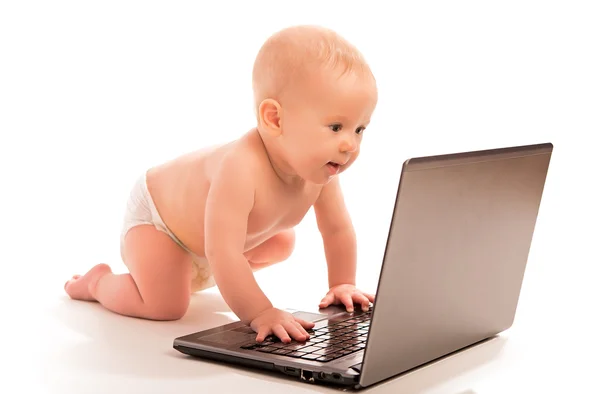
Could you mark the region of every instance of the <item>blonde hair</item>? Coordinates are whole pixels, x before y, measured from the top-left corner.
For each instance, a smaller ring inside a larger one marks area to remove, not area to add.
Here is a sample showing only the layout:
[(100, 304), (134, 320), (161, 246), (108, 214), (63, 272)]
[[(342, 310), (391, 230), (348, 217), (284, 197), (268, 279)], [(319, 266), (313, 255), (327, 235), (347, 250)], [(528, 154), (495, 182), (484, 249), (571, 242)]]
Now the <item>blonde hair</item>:
[(269, 98), (281, 101), (287, 88), (295, 82), (301, 82), (317, 69), (339, 70), (340, 74), (349, 73), (365, 73), (374, 79), (369, 66), (363, 56), (356, 47), (334, 31), (323, 27), (311, 25), (299, 25), (280, 30), (268, 38), (259, 50), (254, 63), (252, 78), (252, 84), (254, 95), (255, 113), (262, 100)]

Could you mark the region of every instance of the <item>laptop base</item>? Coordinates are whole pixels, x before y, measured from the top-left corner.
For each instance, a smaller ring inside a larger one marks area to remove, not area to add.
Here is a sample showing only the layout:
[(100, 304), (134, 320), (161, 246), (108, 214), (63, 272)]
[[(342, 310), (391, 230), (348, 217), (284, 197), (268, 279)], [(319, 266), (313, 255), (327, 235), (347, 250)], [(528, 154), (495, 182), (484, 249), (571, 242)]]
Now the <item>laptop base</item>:
[(174, 349), (184, 354), (191, 356), (225, 363), (229, 365), (234, 364), (251, 368), (278, 373), (297, 378), (303, 382), (327, 385), (344, 386), (357, 386), (359, 381), (359, 375), (351, 377), (341, 375), (343, 374), (319, 371), (317, 367), (311, 370), (311, 367), (307, 366), (308, 369), (298, 368), (280, 365), (273, 363), (241, 357), (233, 356), (221, 353), (207, 351), (181, 345), (175, 345)]

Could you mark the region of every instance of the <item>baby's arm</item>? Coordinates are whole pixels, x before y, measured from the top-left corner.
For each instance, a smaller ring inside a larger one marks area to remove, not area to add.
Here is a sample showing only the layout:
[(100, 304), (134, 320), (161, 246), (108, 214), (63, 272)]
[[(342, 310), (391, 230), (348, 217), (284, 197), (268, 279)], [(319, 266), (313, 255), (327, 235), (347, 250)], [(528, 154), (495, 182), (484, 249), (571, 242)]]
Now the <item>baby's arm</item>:
[(239, 154), (232, 154), (224, 158), (219, 170), (214, 176), (207, 198), (205, 213), (205, 253), (211, 267), (215, 281), (225, 301), (240, 320), (249, 325), (258, 333), (257, 341), (261, 342), (267, 335), (274, 334), (284, 341), (291, 341), (290, 335), (297, 340), (305, 340), (308, 336), (304, 328), (312, 328), (314, 324), (295, 317), (290, 313), (275, 308), (257, 284), (251, 268), (244, 254), (247, 232), (247, 226), (249, 215), (253, 207), (255, 187), (253, 170)]
[(321, 308), (333, 303), (341, 303), (345, 305), (348, 311), (352, 311), (354, 303), (362, 304), (363, 308), (368, 308), (369, 302), (374, 300), (374, 295), (363, 293), (356, 288), (357, 246), (355, 231), (349, 214), (346, 207), (338, 178), (336, 177), (324, 187), (314, 207), (318, 228), (322, 236), (328, 269), (328, 278), (330, 290), (321, 303)]
[(341, 284), (355, 284), (357, 252), (356, 236), (350, 216), (346, 208), (337, 176), (325, 185), (314, 207), (318, 228), (323, 239), (328, 269), (329, 288)]
[(252, 271), (243, 253), (246, 240), (248, 218), (254, 203), (254, 187), (252, 174), (248, 166), (237, 162), (241, 161), (232, 155), (224, 158), (220, 168), (214, 176), (207, 198), (205, 212), (205, 253), (211, 267), (215, 281), (225, 301), (236, 315), (247, 324), (260, 313), (272, 307), (271, 303), (259, 287), (255, 279)]

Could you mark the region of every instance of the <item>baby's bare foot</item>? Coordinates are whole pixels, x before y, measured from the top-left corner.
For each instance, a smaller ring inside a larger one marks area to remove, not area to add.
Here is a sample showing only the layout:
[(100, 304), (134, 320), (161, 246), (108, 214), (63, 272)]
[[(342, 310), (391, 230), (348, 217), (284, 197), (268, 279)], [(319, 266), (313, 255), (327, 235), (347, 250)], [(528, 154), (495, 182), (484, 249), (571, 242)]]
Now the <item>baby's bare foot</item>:
[(76, 275), (73, 278), (66, 282), (64, 288), (68, 295), (73, 299), (89, 301), (95, 301), (89, 291), (90, 284), (96, 284), (99, 278), (104, 275), (112, 272), (111, 268), (105, 264), (98, 264), (88, 271), (84, 276)]

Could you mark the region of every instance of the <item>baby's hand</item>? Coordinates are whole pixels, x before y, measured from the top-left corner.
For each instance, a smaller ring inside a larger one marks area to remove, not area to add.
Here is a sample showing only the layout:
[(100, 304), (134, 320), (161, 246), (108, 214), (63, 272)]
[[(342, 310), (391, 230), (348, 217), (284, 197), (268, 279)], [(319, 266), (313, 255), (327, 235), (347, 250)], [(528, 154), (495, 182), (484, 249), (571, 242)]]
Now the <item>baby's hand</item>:
[(354, 285), (342, 284), (331, 288), (327, 294), (322, 300), (319, 305), (321, 309), (333, 304), (343, 304), (349, 313), (354, 311), (354, 304), (361, 304), (363, 311), (368, 311), (371, 302), (374, 302), (374, 295), (365, 293), (359, 290)]
[(291, 313), (275, 308), (270, 308), (263, 312), (253, 320), (251, 321), (250, 325), (253, 330), (258, 333), (255, 341), (262, 342), (269, 335), (274, 334), (283, 342), (290, 343), (292, 338), (298, 341), (306, 341), (310, 337), (305, 329), (310, 329), (314, 327), (314, 323), (310, 322), (294, 317)]

